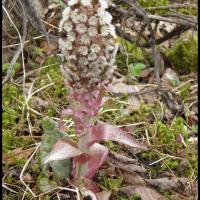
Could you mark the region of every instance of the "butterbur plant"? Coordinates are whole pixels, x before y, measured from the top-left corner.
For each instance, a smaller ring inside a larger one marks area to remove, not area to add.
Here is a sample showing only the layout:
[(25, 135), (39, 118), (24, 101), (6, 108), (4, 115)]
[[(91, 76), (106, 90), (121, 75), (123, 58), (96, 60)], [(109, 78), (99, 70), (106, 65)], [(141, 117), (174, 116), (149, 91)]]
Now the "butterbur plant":
[[(114, 61), (116, 52), (115, 37), (116, 39), (115, 29), (111, 22), (113, 17), (106, 10), (108, 7), (108, 0), (67, 0), (68, 5), (64, 10), (62, 14), (62, 20), (60, 21), (59, 30), (62, 36), (59, 40), (59, 47), (64, 57), (63, 63), (61, 69), (70, 89), (70, 107), (62, 112), (61, 119), (68, 115), (73, 118), (75, 126), (75, 130), (78, 140), (77, 144), (73, 143), (70, 139), (59, 139), (50, 152), (43, 161), (44, 164), (56, 160), (73, 159), (73, 167), (72, 174), (74, 179), (83, 177), (91, 179), (104, 162), (108, 154), (108, 149), (104, 146), (98, 143), (99, 141), (112, 140), (137, 148), (146, 149), (145, 145), (141, 144), (126, 132), (115, 126), (98, 121), (96, 122), (96, 115), (102, 106), (105, 99), (104, 96), (108, 85), (112, 79), (112, 74), (115, 68)], [(60, 130), (64, 131), (63, 124), (60, 124)]]

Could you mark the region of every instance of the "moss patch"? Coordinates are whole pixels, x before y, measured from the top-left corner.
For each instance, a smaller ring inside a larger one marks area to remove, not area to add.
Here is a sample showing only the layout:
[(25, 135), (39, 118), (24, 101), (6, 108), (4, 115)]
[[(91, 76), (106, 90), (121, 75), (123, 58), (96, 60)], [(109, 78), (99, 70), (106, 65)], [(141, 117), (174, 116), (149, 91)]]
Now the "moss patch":
[(190, 72), (194, 72), (197, 71), (198, 61), (198, 40), (196, 36), (194, 36), (190, 35), (190, 36), (184, 39), (182, 38), (179, 39), (176, 44), (174, 48), (167, 49), (166, 51), (167, 55), (171, 61), (174, 67), (181, 73), (186, 74)]

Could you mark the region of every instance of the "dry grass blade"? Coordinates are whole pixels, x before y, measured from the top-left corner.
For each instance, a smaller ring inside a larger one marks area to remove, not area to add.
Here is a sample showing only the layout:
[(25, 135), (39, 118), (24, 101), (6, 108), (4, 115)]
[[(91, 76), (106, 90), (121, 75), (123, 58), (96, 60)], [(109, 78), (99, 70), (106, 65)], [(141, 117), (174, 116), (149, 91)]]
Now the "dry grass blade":
[(6, 8), (2, 5), (2, 7), (8, 18), (11, 23), (15, 29), (17, 33), (20, 40), (20, 45), (17, 49), (12, 59), (8, 70), (7, 69), (7, 74), (4, 78), (2, 84), (5, 84), (11, 77), (12, 79), (12, 73), (14, 65), (16, 62), (21, 52), (23, 65), (24, 67), (24, 61), (23, 48), (27, 33), (27, 21), (25, 15), (25, 11), (22, 6), (22, 14), (23, 24), (22, 31), (23, 29), (23, 33), (22, 37), (17, 27), (11, 18), (11, 17), (9, 13)]

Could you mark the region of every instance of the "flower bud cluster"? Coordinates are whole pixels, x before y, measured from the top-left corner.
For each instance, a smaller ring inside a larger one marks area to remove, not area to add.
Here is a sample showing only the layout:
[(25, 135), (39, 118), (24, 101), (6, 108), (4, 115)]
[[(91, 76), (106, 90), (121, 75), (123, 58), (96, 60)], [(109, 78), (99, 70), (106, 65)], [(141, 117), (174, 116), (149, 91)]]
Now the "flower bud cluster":
[(77, 90), (83, 90), (83, 89), (87, 91), (93, 89), (101, 83), (108, 83), (110, 78), (111, 73), (113, 70), (113, 66), (110, 65), (110, 61), (113, 60), (114, 42), (113, 40), (116, 36), (115, 31), (115, 27), (111, 24), (112, 18), (109, 12), (105, 11), (108, 7), (108, 0), (68, 0), (68, 7), (65, 8), (62, 14), (62, 20), (60, 21), (59, 30), (62, 34), (62, 36), (59, 40), (59, 47), (63, 55), (64, 55), (65, 61), (62, 68), (65, 76), (70, 86)]

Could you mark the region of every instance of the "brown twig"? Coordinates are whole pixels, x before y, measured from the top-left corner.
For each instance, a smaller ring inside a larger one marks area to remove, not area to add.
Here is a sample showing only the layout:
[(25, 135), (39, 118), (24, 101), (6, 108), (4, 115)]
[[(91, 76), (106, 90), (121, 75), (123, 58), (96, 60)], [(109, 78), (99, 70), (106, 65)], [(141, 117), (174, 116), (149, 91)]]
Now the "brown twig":
[[(156, 39), (156, 45), (158, 45), (174, 37), (175, 36), (179, 35), (184, 32), (190, 29), (190, 28), (189, 26), (185, 26), (181, 25), (182, 26), (179, 26), (175, 28), (170, 32), (168, 33), (164, 36), (158, 39)], [(150, 47), (150, 44), (148, 43), (141, 45), (146, 48)]]
[[(162, 16), (158, 15), (147, 14), (145, 13), (145, 18), (149, 20), (165, 21), (166, 22), (178, 24), (186, 26), (193, 27), (193, 28), (197, 26), (197, 22), (196, 21), (191, 19), (189, 21), (188, 18), (190, 17), (181, 18), (181, 15), (175, 15), (171, 14), (166, 14)], [(144, 18), (144, 15), (141, 13), (146, 11), (143, 8), (143, 11), (141, 12), (134, 12), (135, 7), (133, 7), (133, 10), (126, 10), (117, 6), (113, 4), (112, 6), (114, 9), (116, 11), (121, 14), (129, 16), (132, 15), (137, 15), (138, 18)], [(128, 0), (120, 0), (127, 3), (130, 1)], [(170, 18), (169, 19), (169, 15), (172, 17)], [(139, 9), (141, 9), (140, 7)]]
[(186, 26), (195, 27), (196, 27), (197, 23), (194, 22), (192, 23), (186, 20), (181, 19), (177, 18), (177, 16), (172, 18), (160, 16), (158, 15), (147, 15), (147, 18), (150, 20), (155, 20), (162, 21), (166, 22), (173, 23)]

